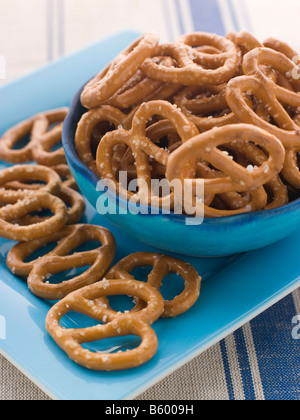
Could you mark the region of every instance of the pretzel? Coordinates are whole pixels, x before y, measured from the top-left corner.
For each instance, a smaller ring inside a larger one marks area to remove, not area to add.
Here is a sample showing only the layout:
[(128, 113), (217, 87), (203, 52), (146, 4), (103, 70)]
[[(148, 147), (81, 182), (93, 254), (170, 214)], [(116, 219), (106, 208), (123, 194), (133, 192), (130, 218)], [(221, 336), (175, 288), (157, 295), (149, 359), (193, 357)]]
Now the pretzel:
[[(194, 33), (179, 39), (176, 43), (160, 45), (154, 52), (154, 58), (146, 59), (139, 69), (150, 78), (174, 84), (206, 86), (215, 85), (219, 85), (228, 81), (235, 74), (239, 64), (239, 57), (235, 46), (231, 41), (219, 36), (202, 33)], [(222, 52), (221, 54), (215, 55), (202, 53), (198, 53), (193, 46), (198, 46), (201, 45), (217, 45)], [(174, 59), (178, 63), (178, 67), (168, 67), (160, 65), (156, 62), (158, 56), (169, 56)]]
[[(191, 86), (184, 89), (174, 98), (174, 102), (191, 121), (196, 125), (200, 132), (207, 131), (215, 127), (218, 127), (230, 124), (234, 124), (239, 122), (234, 113), (232, 113), (227, 104), (225, 93), (225, 87), (220, 88), (215, 86), (204, 89), (200, 87)], [(216, 112), (220, 112), (225, 115), (210, 115)], [(210, 114), (207, 118), (198, 114)], [(199, 93), (204, 93), (203, 97), (198, 97)]]
[[(0, 236), (7, 239), (18, 241), (29, 241), (33, 239), (37, 239), (54, 232), (64, 227), (67, 222), (68, 217), (67, 213), (67, 209), (63, 201), (56, 197), (45, 192), (37, 192), (27, 193), (24, 198), (20, 198), (14, 194), (8, 195), (7, 193), (0, 191), (0, 201), (5, 206), (0, 208)], [(28, 226), (23, 226), (13, 223), (33, 212), (39, 211), (42, 209), (49, 209), (54, 215), (39, 223), (32, 224)]]
[(121, 128), (129, 129), (131, 125), (132, 113), (129, 117), (116, 108), (107, 105), (96, 109), (91, 110), (84, 114), (80, 120), (77, 127), (75, 137), (75, 142), (76, 150), (80, 159), (93, 171), (96, 172), (96, 163), (92, 152), (91, 139), (93, 132), (100, 122), (107, 121), (115, 126), (115, 128)]
[(54, 248), (49, 252), (45, 251), (42, 255), (43, 257), (58, 256), (67, 256), (78, 247), (94, 239), (99, 240), (105, 247), (104, 254), (109, 253), (110, 249), (113, 256), (115, 248), (115, 242), (112, 234), (107, 229), (97, 226), (82, 224), (78, 224), (76, 225), (69, 225), (58, 231), (38, 239), (27, 242), (21, 242), (15, 245), (9, 252), (7, 256), (7, 266), (16, 275), (24, 277), (28, 277), (34, 266), (39, 260), (38, 259), (28, 262), (26, 262), (34, 253), (45, 248), (50, 244), (56, 244)]
[(277, 99), (291, 106), (300, 107), (300, 96), (296, 92), (300, 92), (300, 80), (294, 77), (295, 71), (298, 75), (298, 66), (286, 56), (279, 52), (266, 48), (258, 48), (248, 53), (244, 58), (243, 67), (245, 75), (254, 75), (261, 78), (263, 77), (263, 72), (261, 71), (261, 67), (268, 66), (275, 70), (290, 83), (295, 92), (291, 92), (290, 90), (273, 83)]
[[(246, 166), (251, 173), (253, 167), (262, 165), (266, 159), (266, 154), (259, 148), (252, 143), (244, 144), (239, 142), (232, 144), (228, 145), (231, 150), (238, 151), (242, 155), (248, 159), (249, 166)], [(268, 210), (280, 207), (288, 203), (289, 200), (287, 188), (281, 180), (280, 176), (277, 175), (264, 186), (271, 191), (272, 195), (270, 202), (266, 204), (265, 209)]]
[[(292, 119), (277, 99), (276, 96), (273, 83), (267, 79), (264, 82), (252, 76), (240, 76), (230, 81), (227, 86), (226, 91), (226, 95), (227, 101), (230, 107), (240, 121), (247, 124), (251, 124), (264, 129), (275, 136), (280, 139), (284, 146), (288, 148), (295, 146), (300, 145), (300, 134), (299, 127)], [(270, 123), (264, 119), (260, 118), (248, 105), (245, 98), (248, 94), (255, 96), (277, 123), (279, 127)]]
[[(46, 319), (46, 329), (55, 341), (75, 363), (90, 369), (107, 371), (122, 370), (137, 367), (149, 361), (156, 353), (158, 345), (157, 337), (154, 331), (146, 322), (142, 321), (141, 314), (119, 314), (109, 317), (105, 315), (103, 306), (99, 305), (97, 301), (103, 297), (114, 295), (136, 295), (148, 304), (147, 317), (152, 324), (159, 318), (164, 308), (163, 299), (159, 293), (148, 284), (131, 280), (116, 280), (112, 282), (102, 281), (72, 293), (52, 307), (49, 312)], [(112, 353), (92, 352), (83, 348), (80, 344), (101, 340), (106, 338), (127, 336), (129, 335), (139, 336), (142, 340), (141, 344), (134, 350), (128, 350), (124, 352)], [(76, 311), (90, 317), (99, 322), (96, 326), (87, 328), (67, 329), (60, 326), (61, 318), (71, 311)]]
[(297, 56), (298, 58), (298, 53), (286, 43), (280, 40), (273, 38), (270, 37), (263, 42), (263, 46), (267, 48), (272, 49), (283, 54), (291, 60), (293, 61)]
[[(64, 110), (57, 110), (40, 113), (30, 118), (19, 123), (13, 127), (6, 131), (0, 140), (0, 159), (6, 162), (11, 163), (25, 163), (29, 162), (33, 160), (33, 145), (34, 143), (32, 137), (34, 126), (37, 120), (41, 118), (43, 119), (45, 118), (51, 120), (53, 115), (57, 115), (57, 113), (64, 112), (68, 112), (65, 108)], [(14, 146), (21, 140), (26, 138), (28, 136), (28, 141), (24, 146), (19, 149), (14, 149)]]
[(285, 162), (283, 167), (282, 174), (284, 178), (291, 186), (295, 188), (300, 189), (300, 173), (298, 159), (298, 155), (300, 151), (300, 147), (299, 146), (288, 149), (286, 152)]
[[(154, 267), (148, 277), (148, 284), (160, 291), (162, 284), (164, 278), (172, 273), (176, 273), (184, 279), (185, 285), (185, 289), (181, 294), (170, 301), (164, 301), (164, 310), (161, 316), (164, 318), (176, 317), (186, 312), (195, 304), (199, 297), (201, 284), (201, 278), (193, 267), (189, 264), (181, 260), (169, 256), (156, 253), (138, 252), (126, 257), (120, 261), (107, 273), (105, 277), (108, 281), (112, 280), (112, 283), (121, 279), (134, 280), (134, 277), (130, 274), (135, 268), (149, 266)], [(137, 299), (137, 295), (133, 293), (137, 304), (130, 313), (137, 316), (143, 310), (144, 304), (141, 299)], [(107, 300), (102, 300), (104, 314), (110, 318), (116, 316), (117, 313), (110, 308)]]
[[(102, 104), (109, 105), (114, 107), (126, 109), (134, 106), (139, 103), (142, 103), (145, 99), (155, 95), (165, 96), (166, 95), (171, 96), (174, 88), (178, 91), (178, 87), (170, 88), (171, 91), (168, 91), (164, 83), (158, 80), (154, 80), (146, 77), (139, 69), (136, 74), (116, 92), (113, 96)], [(160, 65), (164, 65), (168, 67), (174, 66), (174, 61), (169, 57), (159, 57), (157, 60)]]
[(240, 50), (242, 55), (243, 56), (250, 51), (254, 49), (262, 47), (262, 45), (251, 33), (244, 31), (240, 32), (231, 32), (226, 35), (226, 39), (227, 38), (233, 42)]
[[(137, 175), (139, 186), (138, 198), (143, 202), (154, 202), (159, 205), (163, 203), (163, 198), (149, 197), (148, 193), (151, 189), (151, 171), (148, 158), (152, 156), (155, 161), (164, 166), (165, 166), (169, 157), (170, 153), (156, 145), (146, 136), (146, 124), (154, 115), (158, 115), (168, 120), (176, 129), (183, 143), (198, 134), (199, 132), (196, 126), (175, 107), (166, 101), (152, 101), (147, 103), (142, 104), (136, 112), (132, 122), (132, 127), (130, 131), (122, 130), (117, 130), (106, 134), (102, 139), (97, 150), (96, 162), (98, 172), (103, 179), (109, 179), (115, 184), (117, 192), (127, 198), (134, 195), (132, 192), (128, 191), (119, 183), (115, 177), (111, 162), (115, 146), (121, 143), (125, 144), (131, 149), (136, 162)], [(145, 182), (148, 188), (145, 192)], [(170, 197), (166, 197), (167, 202)]]
[[(55, 195), (59, 193), (62, 184), (59, 175), (53, 170), (44, 166), (38, 165), (17, 165), (0, 171), (0, 181), (1, 197), (15, 197), (20, 200), (25, 197), (29, 191), (47, 192)], [(37, 182), (32, 184), (27, 182)]]
[[(226, 192), (240, 192), (257, 189), (268, 182), (282, 170), (285, 156), (285, 150), (280, 142), (276, 137), (257, 127), (244, 124), (238, 124), (213, 129), (191, 139), (173, 152), (170, 156), (167, 165), (166, 175), (169, 181), (175, 179), (179, 179), (183, 180), (187, 166), (190, 172), (187, 177), (192, 179), (192, 184), (195, 186), (198, 182), (195, 176), (197, 169), (197, 161), (202, 160), (210, 163), (217, 169), (223, 172), (227, 176), (211, 179), (204, 179), (204, 189), (207, 194), (213, 193), (218, 194)], [(267, 151), (269, 156), (265, 163), (256, 169), (251, 173), (245, 168), (235, 162), (217, 147), (238, 140), (245, 142), (254, 142)]]
[[(67, 208), (67, 220), (66, 224), (71, 224), (78, 223), (84, 215), (86, 207), (84, 198), (79, 193), (72, 189), (62, 186), (57, 196), (64, 202)], [(28, 215), (14, 221), (20, 225), (25, 226), (43, 222), (45, 220), (49, 219), (49, 216), (42, 216), (36, 215), (32, 216)]]
[[(50, 166), (54, 166), (66, 163), (66, 158), (62, 147), (55, 151), (50, 150), (56, 145), (61, 144), (63, 123), (68, 113), (68, 108), (61, 109), (55, 110), (50, 113), (46, 113), (37, 118), (34, 124), (32, 132), (33, 145), (32, 146), (32, 154), (34, 161), (41, 165)], [(51, 126), (55, 124), (56, 124), (52, 129)]]
[(74, 190), (78, 190), (78, 186), (74, 178), (68, 165), (66, 164), (62, 164), (55, 166), (51, 167), (54, 171), (58, 173), (58, 174), (61, 178), (63, 187), (70, 188)]
[(106, 100), (112, 97), (136, 72), (139, 67), (147, 57), (150, 57), (154, 49), (158, 44), (158, 37), (153, 33), (146, 33), (123, 52), (105, 69), (85, 86), (81, 95), (81, 101), (83, 106), (89, 109), (96, 108)]
[[(73, 291), (100, 280), (113, 260), (115, 252), (115, 241), (111, 233), (107, 230), (103, 228), (89, 225), (74, 225), (72, 230), (68, 231), (63, 239), (53, 252), (35, 262), (28, 278), (28, 286), (32, 292), (34, 294), (41, 298), (52, 300), (60, 299)], [(73, 278), (62, 282), (58, 284), (47, 283), (46, 280), (53, 275), (67, 270), (86, 266), (91, 266), (84, 273)], [(89, 251), (77, 253), (69, 255), (75, 248), (91, 240), (96, 240), (103, 244), (99, 248)]]
[[(267, 204), (267, 195), (263, 187), (261, 187), (256, 191), (247, 192), (248, 198), (246, 199), (243, 195), (236, 192), (229, 192), (216, 195), (218, 196), (211, 195), (210, 198), (206, 197), (204, 204), (204, 213), (205, 217), (212, 218), (226, 217), (265, 209)], [(197, 176), (207, 179), (213, 179), (221, 176), (225, 176), (221, 171), (221, 173), (209, 168), (208, 166), (201, 162), (199, 162), (197, 166)], [(216, 199), (223, 205), (222, 208), (215, 208)]]

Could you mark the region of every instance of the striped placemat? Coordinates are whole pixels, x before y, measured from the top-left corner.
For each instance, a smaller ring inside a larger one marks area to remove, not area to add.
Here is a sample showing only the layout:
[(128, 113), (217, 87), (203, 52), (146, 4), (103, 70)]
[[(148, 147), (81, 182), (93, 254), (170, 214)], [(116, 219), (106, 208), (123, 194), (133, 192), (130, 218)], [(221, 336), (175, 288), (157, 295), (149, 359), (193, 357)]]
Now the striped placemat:
[[(0, 0), (0, 85), (35, 69), (48, 62), (70, 53), (118, 30), (124, 29), (153, 30), (159, 33), (162, 41), (173, 41), (179, 34), (195, 31), (215, 32), (222, 35), (230, 31), (249, 30), (261, 40), (271, 36), (277, 37), (287, 42), (300, 51), (300, 38), (296, 36), (300, 11), (300, 0), (202, 0), (9, 0)], [(300, 400), (300, 291), (292, 294), (239, 330), (143, 394), (139, 399), (172, 400), (185, 399), (212, 400)], [(2, 357), (0, 357), (0, 399), (48, 399), (41, 391)]]

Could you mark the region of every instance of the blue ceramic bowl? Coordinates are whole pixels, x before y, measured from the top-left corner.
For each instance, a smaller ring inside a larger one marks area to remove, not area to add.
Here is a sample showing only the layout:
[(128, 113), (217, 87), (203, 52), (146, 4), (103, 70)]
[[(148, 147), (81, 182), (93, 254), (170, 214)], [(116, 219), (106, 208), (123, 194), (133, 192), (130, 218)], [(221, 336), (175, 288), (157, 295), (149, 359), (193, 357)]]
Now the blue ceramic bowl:
[[(72, 101), (69, 114), (64, 124), (63, 133), (63, 145), (70, 168), (83, 194), (96, 210), (98, 205), (115, 211), (108, 211), (105, 217), (113, 224), (137, 239), (145, 243), (161, 250), (177, 254), (197, 257), (214, 256), (223, 256), (241, 253), (261, 248), (276, 242), (291, 234), (300, 227), (300, 199), (278, 209), (215, 219), (205, 219), (201, 225), (186, 225), (186, 217), (173, 214), (151, 214), (147, 208), (141, 208), (140, 214), (132, 214), (134, 209), (129, 209), (126, 214), (122, 214), (128, 205), (127, 201), (119, 197), (115, 198), (102, 188), (98, 188), (101, 182), (97, 175), (82, 163), (75, 150), (74, 138), (77, 125), (81, 117), (86, 111), (82, 106), (80, 100), (81, 88)], [(103, 194), (107, 197), (105, 202)]]

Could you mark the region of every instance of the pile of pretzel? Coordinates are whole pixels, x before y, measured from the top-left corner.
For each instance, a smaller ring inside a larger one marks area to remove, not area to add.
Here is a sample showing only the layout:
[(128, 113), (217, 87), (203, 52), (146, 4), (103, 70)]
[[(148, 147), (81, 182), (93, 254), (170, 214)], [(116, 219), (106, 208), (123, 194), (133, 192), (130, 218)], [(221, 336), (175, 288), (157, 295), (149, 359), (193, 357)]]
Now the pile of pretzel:
[[(220, 217), (280, 207), (299, 197), (300, 181), (298, 154), (300, 150), (300, 91), (299, 56), (286, 43), (273, 39), (267, 39), (262, 45), (250, 33), (229, 33), (226, 37), (203, 33), (195, 33), (180, 37), (175, 43), (161, 44), (155, 34), (147, 33), (130, 46), (84, 87), (80, 100), (87, 111), (79, 122), (75, 138), (77, 152), (82, 161), (102, 178), (113, 181), (118, 193), (129, 199), (133, 194), (143, 204), (156, 204), (162, 207), (166, 197), (156, 196), (150, 187), (153, 179), (166, 179), (171, 183), (174, 179), (191, 180), (194, 190), (202, 182), (205, 190), (204, 210), (206, 217)], [(138, 179), (138, 190), (133, 192), (120, 182), (120, 174), (123, 170), (128, 173), (129, 180)], [(170, 190), (169, 201), (175, 200)], [(190, 200), (195, 201), (196, 193)]]
[[(72, 360), (89, 369), (110, 371), (137, 367), (149, 361), (157, 352), (158, 339), (151, 325), (160, 318), (177, 317), (191, 308), (199, 298), (201, 279), (194, 267), (183, 261), (163, 254), (141, 252), (132, 254), (111, 266), (116, 257), (116, 242), (112, 233), (104, 227), (81, 223), (85, 210), (85, 202), (78, 190), (70, 171), (61, 145), (62, 125), (68, 110), (60, 109), (39, 114), (9, 129), (0, 140), (0, 157), (3, 162), (14, 164), (0, 171), (0, 237), (18, 242), (8, 251), (7, 266), (14, 275), (26, 279), (29, 290), (39, 298), (55, 302), (46, 317), (46, 327), (50, 335)], [(139, 336), (142, 342), (136, 349), (115, 353), (97, 352), (87, 349), (85, 344), (107, 338), (129, 336)], [(183, 292), (170, 301), (164, 299), (160, 291), (164, 278), (173, 273), (184, 279), (185, 287)], [(88, 328), (65, 328), (64, 315), (72, 311), (76, 311), (92, 318), (96, 326)], [(110, 307), (109, 296), (124, 295), (134, 298), (135, 306), (131, 311), (117, 312)], [(132, 272), (136, 267), (153, 267), (146, 282), (134, 278)], [(78, 273), (66, 278), (64, 273), (74, 270)], [(81, 251), (89, 242), (93, 249)], [(64, 280), (54, 277), (60, 273)]]

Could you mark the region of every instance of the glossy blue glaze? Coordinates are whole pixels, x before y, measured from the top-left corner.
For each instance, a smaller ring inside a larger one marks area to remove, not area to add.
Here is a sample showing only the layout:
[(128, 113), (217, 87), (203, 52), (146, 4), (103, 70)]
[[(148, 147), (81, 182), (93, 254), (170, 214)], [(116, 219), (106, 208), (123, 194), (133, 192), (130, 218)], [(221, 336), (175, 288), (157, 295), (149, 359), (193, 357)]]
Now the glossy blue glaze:
[[(222, 256), (240, 253), (264, 247), (277, 241), (291, 234), (300, 227), (300, 199), (278, 209), (215, 219), (205, 219), (202, 225), (186, 225), (186, 217), (173, 214), (167, 215), (161, 214), (153, 215), (149, 209), (144, 207), (140, 214), (131, 214), (129, 205), (127, 214), (120, 214), (120, 208), (125, 210), (128, 203), (118, 196), (116, 206), (116, 214), (107, 213), (105, 217), (112, 223), (142, 242), (169, 252), (190, 256)], [(97, 201), (103, 192), (97, 191), (97, 185), (100, 180), (89, 168), (80, 161), (74, 146), (74, 137), (77, 124), (81, 116), (87, 111), (81, 106), (80, 99), (81, 87), (72, 102), (69, 115), (65, 121), (63, 133), (63, 144), (68, 161), (73, 174), (82, 192), (93, 206), (97, 208)], [(109, 197), (107, 206), (115, 206), (115, 198), (105, 193)]]

